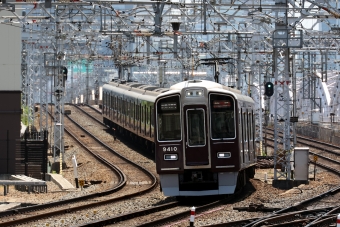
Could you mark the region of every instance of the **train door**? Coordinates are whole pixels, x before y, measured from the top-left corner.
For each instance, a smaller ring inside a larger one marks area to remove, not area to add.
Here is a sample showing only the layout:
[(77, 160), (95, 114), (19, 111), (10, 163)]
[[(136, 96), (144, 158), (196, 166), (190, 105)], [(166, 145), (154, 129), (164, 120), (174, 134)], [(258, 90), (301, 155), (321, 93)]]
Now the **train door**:
[(109, 95), (107, 100), (109, 107), (108, 106), (108, 111), (109, 119), (112, 120), (112, 116), (113, 108), (112, 103), (113, 95), (111, 92), (110, 95)]
[(114, 96), (112, 97), (113, 101), (111, 104), (111, 106), (113, 109), (113, 120), (117, 121), (116, 120), (117, 109), (116, 104), (116, 96)]
[(254, 148), (253, 143), (254, 139), (253, 134), (253, 126), (252, 121), (253, 123), (253, 117), (252, 112), (248, 112), (248, 125), (249, 131), (248, 129), (249, 133), (249, 160), (252, 161), (253, 159)]
[(136, 102), (133, 102), (133, 129), (136, 130)]
[(241, 110), (245, 112), (242, 113), (242, 134), (243, 148), (244, 160), (243, 158), (244, 163), (248, 163), (249, 162), (249, 158), (248, 141), (247, 134), (248, 136), (247, 129), (247, 121), (246, 110)]
[(252, 146), (253, 148), (251, 158), (251, 162), (254, 162), (256, 154), (256, 150), (255, 137), (255, 133), (256, 129), (255, 124), (255, 116), (253, 110), (251, 115), (252, 117), (252, 123), (251, 121), (252, 127)]
[(142, 120), (142, 107), (140, 103), (138, 106), (138, 110), (139, 122), (138, 123), (139, 133), (142, 133), (142, 122), (141, 124)]
[(184, 154), (185, 160), (185, 166), (192, 166), (209, 165), (210, 163), (209, 153), (207, 141), (207, 121), (206, 106), (202, 105), (198, 105), (194, 108), (191, 106), (185, 106), (184, 108), (185, 120), (184, 124), (185, 134), (185, 150)]
[(150, 138), (153, 138), (154, 134), (154, 109), (151, 105), (150, 107)]
[(241, 160), (242, 165), (244, 162), (244, 144), (243, 137), (242, 116), (242, 108), (240, 108), (239, 111), (239, 118), (238, 116), (239, 127), (238, 125), (239, 133), (238, 133), (240, 140), (239, 138), (240, 144)]
[[(109, 119), (111, 119), (112, 106), (110, 106), (108, 110)], [(112, 95), (110, 94), (109, 98), (108, 96), (109, 102), (111, 104)]]
[(130, 129), (131, 127), (131, 115), (130, 111), (131, 105), (130, 106), (131, 101), (126, 100), (127, 104), (127, 108), (126, 115), (128, 119), (127, 120), (127, 124)]
[(146, 137), (147, 133), (147, 105), (145, 105), (144, 108), (144, 134)]
[(246, 125), (247, 135), (247, 140), (248, 156), (248, 163), (251, 159), (252, 143), (251, 137), (252, 133), (251, 132), (252, 128), (251, 124), (251, 120), (250, 111), (249, 113), (247, 108), (246, 118), (247, 126)]
[(145, 135), (145, 130), (144, 123), (145, 119), (144, 114), (144, 109), (145, 109), (143, 105), (141, 103), (141, 115), (140, 113), (141, 117), (141, 134)]

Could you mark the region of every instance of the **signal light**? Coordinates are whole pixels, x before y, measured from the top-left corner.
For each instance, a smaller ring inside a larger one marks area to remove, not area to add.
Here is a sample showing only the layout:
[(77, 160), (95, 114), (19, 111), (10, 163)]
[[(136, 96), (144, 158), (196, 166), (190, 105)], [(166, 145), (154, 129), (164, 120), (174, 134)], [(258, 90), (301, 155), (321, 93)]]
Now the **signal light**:
[(269, 96), (269, 97), (273, 95), (274, 93), (274, 88), (273, 83), (269, 82), (268, 81), (265, 85), (265, 95)]
[(66, 67), (65, 66), (61, 66), (61, 74), (67, 75), (68, 71)]

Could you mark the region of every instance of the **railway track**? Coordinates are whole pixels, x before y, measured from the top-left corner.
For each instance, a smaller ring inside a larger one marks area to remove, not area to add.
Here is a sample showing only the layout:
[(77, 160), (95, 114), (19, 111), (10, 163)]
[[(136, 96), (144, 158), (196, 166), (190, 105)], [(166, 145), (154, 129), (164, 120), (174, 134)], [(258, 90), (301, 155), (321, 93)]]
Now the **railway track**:
[[(141, 213), (149, 214), (143, 218), (139, 218), (138, 223), (144, 223), (142, 224), (135, 224), (135, 226), (160, 226), (166, 223), (172, 222), (177, 220), (188, 216), (188, 207), (183, 204), (176, 204), (176, 206), (165, 210), (159, 211), (158, 207), (151, 212), (151, 210), (140, 211), (122, 215), (93, 222), (85, 224), (79, 226), (102, 226), (109, 225), (113, 223), (117, 224), (118, 220), (124, 220), (131, 215), (137, 216)], [(202, 204), (198, 204), (196, 208), (196, 212), (199, 213), (206, 211), (206, 210), (215, 208), (231, 201), (237, 198), (242, 198), (247, 196), (250, 191), (242, 191), (238, 192), (234, 195), (224, 199), (219, 199), (213, 202), (208, 202)], [(92, 107), (84, 105), (76, 106), (76, 108), (91, 116), (91, 118), (101, 124), (100, 112)], [(130, 222), (123, 222), (119, 224), (122, 226), (127, 226), (131, 225)]]
[[(210, 227), (225, 226), (242, 226), (246, 227), (269, 226), (324, 226), (336, 223), (336, 217), (340, 210), (340, 206), (338, 206), (340, 199), (340, 185), (338, 185), (323, 193), (289, 207), (276, 211), (269, 215), (261, 218), (251, 219), (246, 220), (213, 225), (209, 225)], [(329, 156), (333, 156), (338, 153), (334, 149), (339, 149), (339, 147), (322, 142), (315, 141), (305, 137), (299, 136), (298, 144), (307, 145), (313, 149), (309, 154), (318, 156), (320, 160), (316, 163), (311, 161), (313, 164), (333, 173), (340, 178), (340, 162), (329, 157)], [(272, 138), (270, 138), (271, 142), (267, 145), (274, 147), (274, 143)], [(322, 151), (318, 153), (318, 149), (322, 149)], [(327, 203), (328, 207), (322, 207)], [(331, 201), (332, 201), (333, 206), (331, 206)]]
[[(24, 223), (53, 216), (62, 215), (64, 219), (65, 214), (72, 215), (74, 212), (109, 204), (113, 204), (122, 200), (127, 200), (152, 190), (156, 185), (157, 181), (155, 176), (144, 168), (134, 163), (120, 155), (104, 143), (95, 138), (88, 130), (78, 124), (70, 118), (65, 118), (65, 131), (85, 149), (106, 165), (111, 169), (116, 172), (117, 177), (116, 184), (111, 189), (71, 199), (33, 206), (0, 213), (1, 219), (0, 226), (10, 226)], [(137, 188), (134, 192), (130, 190), (126, 190), (119, 195), (113, 194), (126, 187), (128, 179), (132, 180), (136, 172), (139, 172), (138, 177), (139, 180), (147, 183)], [(130, 174), (128, 177), (119, 169), (129, 170)], [(91, 147), (87, 146), (91, 143)], [(128, 165), (132, 166), (134, 167), (128, 167)]]
[[(266, 217), (254, 219), (248, 219), (240, 221), (220, 224), (216, 225), (208, 225), (211, 226), (261, 226), (271, 224), (277, 226), (300, 226), (304, 225), (307, 223), (321, 222), (320, 217), (325, 217), (324, 220), (328, 220), (332, 221), (332, 211), (333, 213), (337, 212), (337, 208), (333, 207), (310, 209), (310, 211), (299, 211), (309, 206), (311, 207), (315, 206), (313, 204), (317, 203), (323, 199), (338, 192), (340, 188), (333, 188), (333, 189), (309, 199), (299, 203), (293, 206), (281, 209)], [(155, 221), (149, 222), (138, 226), (155, 226), (170, 222), (174, 222), (181, 217), (188, 216), (188, 212), (187, 210), (174, 215), (159, 219)], [(340, 175), (334, 168), (330, 168), (329, 164), (322, 164), (322, 162), (317, 163), (323, 167), (334, 172), (335, 174)], [(198, 208), (196, 213), (200, 213), (200, 208)]]
[[(98, 218), (94, 220), (83, 218), (85, 220), (78, 220), (75, 222), (70, 222), (69, 226), (103, 226), (107, 225), (122, 226), (158, 226), (175, 224), (179, 219), (183, 224), (183, 219), (188, 224), (189, 212), (189, 207), (193, 205), (183, 204), (176, 202), (172, 202), (162, 201), (167, 204), (152, 204), (147, 208), (134, 209), (129, 213), (117, 215), (112, 215), (112, 217), (102, 218)], [(293, 207), (280, 209), (272, 216), (264, 214), (263, 217), (259, 218), (244, 219), (240, 221), (215, 224), (217, 225), (211, 224), (208, 226), (261, 226), (266, 225), (271, 226), (280, 226), (283, 222), (276, 218), (286, 219), (282, 216), (289, 212), (291, 216), (295, 216), (290, 213), (296, 212), (314, 201), (310, 201), (306, 201), (302, 204), (297, 204)], [(319, 208), (309, 214), (307, 213), (297, 213), (294, 215), (298, 217), (296, 220), (285, 218), (291, 222), (287, 226), (294, 226), (299, 223), (311, 223), (314, 221), (320, 222), (329, 219), (331, 223), (335, 216), (328, 212), (337, 207), (325, 207), (323, 208)], [(218, 206), (223, 207), (226, 203), (233, 204), (232, 198), (227, 198), (230, 200), (223, 202), (219, 200), (211, 203), (201, 205), (197, 205), (196, 212), (197, 215), (207, 212), (209, 213), (211, 209), (218, 210)], [(328, 194), (316, 196), (314, 202), (315, 202), (332, 197), (332, 193), (336, 195), (336, 190)], [(91, 121), (81, 121), (84, 128), (88, 129), (99, 128)], [(81, 108), (92, 115), (97, 116), (101, 116), (99, 111), (85, 106)], [(113, 203), (108, 206), (111, 207), (120, 207), (119, 203)], [(92, 132), (96, 137), (100, 137), (99, 135)], [(112, 135), (110, 135), (108, 140), (112, 140)], [(95, 121), (101, 122), (100, 117)], [(72, 219), (72, 213), (71, 217), (63, 219)], [(122, 200), (127, 201), (128, 199), (123, 198)], [(85, 138), (90, 137), (85, 134)], [(83, 212), (83, 210), (79, 210), (78, 212)], [(96, 145), (92, 147), (98, 147)]]
[[(318, 164), (325, 169), (327, 169), (332, 172), (335, 172), (337, 175), (337, 169), (340, 169), (340, 147), (332, 144), (326, 143), (322, 141), (316, 141), (316, 140), (301, 136), (297, 136), (297, 146), (301, 145), (310, 147), (309, 153), (311, 162), (314, 162), (314, 156), (316, 156), (319, 163)], [(273, 132), (266, 133), (272, 137), (267, 138), (267, 143), (269, 139), (270, 141), (268, 145), (272, 147), (274, 147), (274, 138), (273, 140), (274, 135)]]

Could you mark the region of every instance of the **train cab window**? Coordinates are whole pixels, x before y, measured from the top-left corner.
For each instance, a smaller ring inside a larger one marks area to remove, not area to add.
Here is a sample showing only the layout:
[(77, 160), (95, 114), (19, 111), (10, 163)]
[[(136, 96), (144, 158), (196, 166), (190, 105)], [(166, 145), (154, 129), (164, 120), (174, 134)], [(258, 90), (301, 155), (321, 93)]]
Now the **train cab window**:
[(205, 137), (205, 117), (205, 113), (203, 109), (198, 109), (192, 110), (194, 109), (190, 109), (188, 110), (187, 111), (187, 125), (188, 141), (188, 145), (191, 146), (204, 146), (206, 142)]
[(211, 124), (211, 135), (212, 139), (235, 138), (235, 121), (234, 100), (231, 96), (212, 94), (210, 96)]
[(150, 116), (151, 120), (150, 118), (151, 126), (154, 126), (154, 108), (150, 107), (150, 111), (151, 111)]
[(181, 140), (182, 137), (181, 132), (181, 126), (180, 109), (179, 96), (171, 96), (173, 97), (168, 97), (161, 99), (157, 102), (156, 111), (157, 136), (159, 141), (170, 141)]

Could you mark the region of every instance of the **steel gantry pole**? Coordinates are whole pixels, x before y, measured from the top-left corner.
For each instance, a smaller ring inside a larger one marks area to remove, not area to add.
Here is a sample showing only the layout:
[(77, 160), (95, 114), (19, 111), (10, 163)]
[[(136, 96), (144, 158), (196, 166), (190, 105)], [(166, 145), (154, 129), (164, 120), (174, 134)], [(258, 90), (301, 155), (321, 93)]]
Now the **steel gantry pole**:
[[(278, 9), (275, 11), (277, 18), (283, 18), (275, 23), (275, 30), (273, 33), (273, 56), (274, 66), (273, 68), (275, 81), (274, 82), (274, 95), (273, 97), (275, 102), (274, 109), (274, 178), (273, 185), (287, 187), (291, 187), (292, 178), (291, 173), (291, 154), (293, 146), (292, 139), (290, 108), (292, 101), (291, 97), (292, 91), (291, 92), (292, 83), (290, 73), (290, 48), (298, 47), (302, 47), (302, 36), (299, 31), (288, 29), (288, 7), (287, 0), (276, 0), (275, 3)], [(281, 166), (281, 171), (278, 170), (277, 166)]]
[[(22, 85), (21, 90), (22, 88), (22, 93), (21, 102), (22, 108), (27, 106), (27, 54), (26, 43), (23, 39), (22, 41), (22, 49), (21, 54), (22, 58), (21, 63), (21, 77)], [(25, 113), (26, 112), (22, 113), (25, 114)]]
[(56, 64), (54, 72), (54, 88), (55, 106), (54, 117), (55, 121), (54, 128), (54, 150), (55, 148), (54, 155), (55, 153), (54, 161), (56, 161), (56, 156), (59, 152), (60, 168), (59, 173), (62, 174), (62, 170), (64, 161), (64, 119), (63, 119), (65, 91), (65, 79), (66, 75), (63, 72), (62, 67), (65, 60), (65, 55), (63, 47), (64, 43), (64, 37), (61, 24), (57, 18), (56, 27), (56, 51), (55, 56), (56, 60)]
[[(49, 83), (52, 84), (52, 78), (49, 74), (50, 72), (53, 76), (51, 69), (47, 64), (54, 64), (54, 60), (52, 52), (53, 52), (52, 44), (51, 40), (53, 40), (51, 36), (44, 33), (47, 29), (51, 27), (50, 21), (45, 23), (41, 23), (39, 27), (40, 28), (39, 41), (38, 45), (39, 49), (39, 63), (40, 61), (39, 70), (39, 74), (40, 90), (41, 88), (40, 95), (40, 124), (41, 134), (45, 130), (49, 130), (48, 119), (48, 103), (49, 105), (48, 99)], [(46, 58), (50, 55), (52, 59)], [(50, 101), (52, 104), (52, 97)], [(52, 135), (51, 132), (48, 133)], [(50, 90), (52, 96), (52, 91), (51, 91)]]
[(28, 131), (31, 132), (32, 126), (34, 123), (34, 116), (33, 112), (34, 102), (34, 91), (33, 87), (34, 79), (34, 59), (33, 59), (35, 47), (32, 38), (31, 30), (32, 32), (31, 26), (24, 25), (23, 30), (24, 36), (22, 40), (22, 59), (21, 66), (22, 88), (23, 93), (22, 98), (22, 104), (24, 109), (23, 114), (25, 123), (28, 127)]

